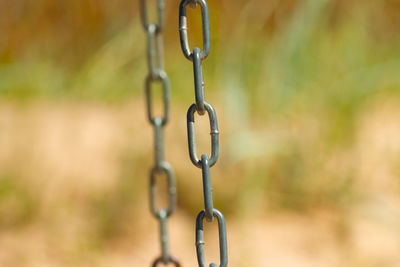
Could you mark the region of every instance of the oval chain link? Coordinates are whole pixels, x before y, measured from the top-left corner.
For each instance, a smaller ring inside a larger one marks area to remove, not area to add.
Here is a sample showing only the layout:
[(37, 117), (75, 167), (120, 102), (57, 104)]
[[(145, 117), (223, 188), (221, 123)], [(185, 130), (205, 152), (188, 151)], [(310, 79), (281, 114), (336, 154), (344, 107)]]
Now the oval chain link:
[[(204, 234), (203, 221), (205, 217), (208, 222), (213, 221), (214, 216), (218, 221), (220, 256), (220, 262), (219, 267), (226, 267), (228, 263), (227, 240), (225, 218), (221, 212), (213, 207), (212, 188), (210, 174), (210, 168), (217, 162), (219, 153), (219, 133), (216, 113), (212, 105), (205, 101), (204, 92), (204, 85), (202, 69), (202, 61), (209, 55), (211, 46), (210, 43), (210, 26), (208, 8), (206, 0), (182, 0), (179, 9), (179, 27), (181, 48), (185, 57), (193, 62), (195, 97), (195, 103), (190, 106), (187, 113), (187, 128), (189, 155), (192, 162), (195, 166), (202, 169), (204, 208), (198, 215), (196, 221), (196, 250), (198, 263), (199, 267), (207, 267), (204, 250)], [(191, 51), (189, 46), (187, 30), (187, 20), (186, 9), (188, 4), (195, 9), (198, 3), (201, 7), (203, 31), (203, 52), (197, 46)], [(211, 158), (206, 154), (202, 154), (201, 159), (198, 158), (197, 153), (194, 126), (195, 121), (194, 118), (195, 111), (201, 116), (207, 113), (210, 121), (211, 147)], [(210, 267), (217, 267), (217, 264), (211, 262)]]
[(161, 31), (157, 31), (157, 26), (154, 24), (150, 24), (148, 28), (147, 29), (147, 40), (148, 44), (147, 57), (149, 73), (150, 76), (155, 77), (156, 77), (158, 72), (164, 68), (163, 63), (163, 53), (162, 36)]
[[(181, 267), (181, 266), (178, 260), (175, 258), (171, 256), (168, 256), (168, 263), (172, 263), (175, 267)], [(157, 267), (160, 263), (164, 265), (165, 267), (165, 262), (164, 264), (163, 259), (164, 258), (160, 257), (158, 258), (153, 262), (152, 267)]]
[(188, 31), (187, 22), (187, 15), (186, 8), (189, 3), (194, 8), (198, 3), (201, 7), (202, 20), (203, 28), (202, 26), (203, 32), (203, 51), (201, 51), (200, 56), (201, 60), (203, 60), (209, 55), (211, 48), (210, 25), (209, 18), (209, 14), (207, 2), (204, 0), (182, 0), (180, 4), (179, 11), (179, 25), (180, 41), (182, 50), (184, 55), (187, 59), (192, 60), (193, 55), (191, 50), (190, 50), (187, 31)]
[(156, 76), (155, 77), (150, 74), (146, 77), (145, 84), (147, 112), (148, 119), (154, 126), (155, 122), (155, 117), (153, 116), (152, 107), (151, 88), (151, 84), (154, 82), (161, 82), (162, 84), (163, 94), (164, 114), (162, 118), (162, 123), (163, 127), (168, 121), (169, 117), (169, 105), (170, 95), (169, 83), (167, 74), (163, 70), (159, 70)]
[(149, 0), (140, 0), (140, 11), (141, 21), (143, 26), (146, 31), (147, 31), (151, 24), (152, 25), (156, 26), (157, 31), (161, 31), (163, 29), (164, 23), (164, 9), (165, 5), (164, 0), (157, 0), (157, 23), (149, 23), (149, 21), (147, 11), (147, 1)]
[[(227, 243), (226, 226), (224, 217), (222, 213), (217, 209), (213, 209), (213, 217), (217, 218), (218, 224), (219, 240), (220, 256), (220, 263), (219, 267), (226, 267), (228, 263), (227, 247)], [(204, 238), (204, 233), (203, 220), (206, 215), (206, 211), (202, 210), (198, 215), (196, 221), (196, 249), (199, 267), (205, 267), (207, 266), (205, 258), (204, 245), (205, 245)], [(218, 266), (214, 263), (210, 263), (210, 267)]]
[[(219, 134), (216, 113), (212, 105), (207, 102), (204, 102), (207, 113), (209, 117), (210, 124), (211, 146), (211, 156), (209, 160), (210, 167), (212, 167), (217, 161), (219, 154)], [(196, 110), (196, 105), (192, 104), (188, 110), (187, 115), (187, 126), (188, 142), (189, 152), (190, 158), (193, 164), (201, 169), (202, 164), (196, 154), (197, 150), (196, 146), (196, 142), (194, 126), (194, 114)]]
[[(161, 162), (159, 166), (154, 166), (151, 171), (150, 176), (150, 201), (151, 211), (154, 216), (159, 219), (162, 217), (162, 213), (166, 212), (166, 217), (169, 217), (173, 212), (175, 208), (176, 198), (176, 190), (174, 176), (172, 169), (167, 162)], [(157, 211), (156, 202), (156, 174), (160, 174), (164, 172), (167, 176), (168, 191), (169, 199), (169, 205), (167, 209), (163, 208)]]
[[(161, 256), (155, 259), (152, 266), (155, 267), (161, 263), (164, 265), (171, 263), (177, 267), (181, 267), (179, 261), (169, 253), (169, 240), (167, 230), (167, 219), (173, 213), (176, 203), (176, 190), (174, 174), (172, 168), (165, 160), (164, 141), (163, 137), (164, 127), (167, 123), (169, 119), (169, 111), (170, 91), (168, 77), (163, 68), (163, 49), (162, 32), (164, 25), (164, 0), (157, 0), (157, 23), (150, 23), (147, 12), (147, 0), (140, 0), (140, 11), (142, 23), (147, 36), (147, 52), (148, 74), (145, 80), (145, 90), (147, 113), (148, 120), (153, 125), (154, 131), (154, 148), (155, 164), (151, 169), (149, 178), (150, 184), (150, 209), (155, 218), (159, 220), (160, 226), (159, 230), (161, 250)], [(168, 208), (156, 208), (156, 201), (157, 187), (156, 174), (163, 174), (167, 176), (168, 192)], [(151, 85), (155, 82), (161, 82), (163, 94), (163, 116), (154, 116), (153, 111)]]

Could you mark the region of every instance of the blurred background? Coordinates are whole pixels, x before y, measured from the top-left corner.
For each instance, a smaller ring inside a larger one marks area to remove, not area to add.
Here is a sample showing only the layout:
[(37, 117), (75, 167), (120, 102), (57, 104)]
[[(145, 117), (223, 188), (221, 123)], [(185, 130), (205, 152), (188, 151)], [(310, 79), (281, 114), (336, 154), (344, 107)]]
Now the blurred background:
[[(396, 0), (251, 0), (243, 1), (210, 1), (212, 47), (210, 55), (203, 63), (206, 99), (216, 108), (221, 136), (220, 159), (211, 172), (214, 191), (214, 205), (226, 215), (228, 232), (229, 267), (300, 266), (380, 266), (400, 266), (400, 48), (400, 2)], [(140, 23), (137, 1), (75, 0), (69, 1), (33, 0), (0, 1), (0, 267), (34, 266), (149, 266), (160, 253), (157, 221), (150, 215), (148, 199), (148, 172), (153, 163), (153, 131), (147, 121), (144, 102), (144, 80), (147, 71), (146, 54), (146, 38)], [(178, 1), (166, 0), (165, 63), (171, 86), (171, 120), (166, 130), (167, 158), (175, 170), (178, 193), (178, 209), (169, 221), (171, 249), (184, 266), (197, 266), (195, 247), (195, 216), (203, 207), (201, 172), (191, 164), (187, 151), (186, 110), (194, 101), (192, 64), (185, 59), (180, 49), (178, 30)], [(206, 224), (206, 252), (208, 261), (219, 261), (216, 223)], [(201, 44), (201, 22), (199, 9), (188, 10), (190, 45)], [(196, 125), (199, 151), (210, 151), (208, 119), (201, 117)]]

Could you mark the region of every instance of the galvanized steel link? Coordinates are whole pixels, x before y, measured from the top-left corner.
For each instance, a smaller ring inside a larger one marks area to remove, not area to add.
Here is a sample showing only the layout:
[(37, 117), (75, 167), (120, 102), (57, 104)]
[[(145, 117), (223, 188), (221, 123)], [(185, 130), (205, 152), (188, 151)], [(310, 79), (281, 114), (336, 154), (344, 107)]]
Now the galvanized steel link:
[(148, 120), (153, 124), (155, 124), (155, 119), (153, 116), (152, 108), (151, 89), (151, 85), (152, 83), (157, 81), (162, 83), (163, 95), (163, 101), (164, 109), (163, 107), (164, 113), (162, 119), (162, 125), (164, 125), (168, 122), (169, 116), (169, 104), (170, 96), (169, 83), (167, 75), (164, 70), (160, 70), (155, 77), (150, 74), (146, 77), (145, 83), (146, 99), (147, 112)]
[(195, 47), (193, 51), (193, 62), (194, 82), (195, 90), (196, 108), (199, 115), (204, 115), (206, 111), (204, 101), (205, 103), (204, 96), (204, 85), (201, 61), (200, 54), (201, 53), (199, 48)]
[(148, 18), (147, 9), (147, 0), (140, 0), (140, 7), (141, 21), (144, 28), (147, 31), (150, 25), (152, 25), (156, 26), (157, 31), (163, 30), (162, 29), (164, 25), (164, 9), (165, 5), (164, 0), (157, 0), (157, 23), (150, 23)]
[[(227, 241), (226, 228), (225, 219), (222, 213), (218, 209), (213, 209), (213, 217), (217, 218), (218, 224), (219, 240), (220, 256), (220, 263), (219, 267), (226, 267), (228, 262), (227, 249)], [(200, 267), (207, 267), (204, 250), (204, 246), (205, 244), (204, 239), (204, 235), (203, 220), (206, 213), (203, 209), (198, 215), (196, 221), (196, 247), (198, 263)], [(209, 267), (218, 266), (214, 263), (211, 263)]]
[(187, 30), (188, 30), (187, 23), (187, 19), (186, 8), (188, 4), (197, 3), (201, 6), (203, 38), (203, 51), (201, 51), (200, 56), (201, 60), (203, 60), (209, 55), (211, 47), (210, 26), (208, 7), (206, 0), (184, 0), (180, 3), (179, 12), (179, 24), (180, 40), (181, 46), (183, 53), (188, 60), (193, 60), (193, 56), (190, 49), (189, 44)]
[(155, 77), (159, 71), (163, 70), (163, 53), (162, 36), (161, 32), (157, 31), (157, 29), (156, 25), (152, 24), (150, 24), (146, 32), (147, 32), (148, 49), (147, 50), (147, 57), (149, 72), (151, 76)]
[[(166, 212), (166, 216), (169, 217), (175, 209), (176, 201), (176, 191), (174, 175), (171, 166), (166, 162), (162, 162), (160, 166), (155, 166), (151, 169), (150, 176), (150, 205), (152, 213), (156, 218), (160, 219), (164, 209), (165, 210)], [(169, 204), (168, 208), (157, 210), (156, 203), (156, 174), (160, 174), (163, 173), (167, 175), (168, 191), (169, 200)]]
[(155, 168), (162, 168), (162, 166), (160, 166), (164, 163), (165, 157), (164, 144), (163, 135), (163, 131), (162, 118), (160, 117), (156, 117), (153, 124), (154, 128), (154, 148), (155, 154), (154, 152), (155, 160)]
[(163, 209), (162, 209), (159, 214), (160, 214), (159, 220), (160, 222), (160, 241), (162, 254), (161, 257), (164, 264), (168, 264), (169, 248), (168, 240), (167, 225), (167, 216), (168, 218), (167, 212)]
[(210, 175), (210, 170), (209, 159), (207, 155), (208, 154), (203, 154), (201, 158), (201, 162), (202, 166), (201, 167), (202, 171), (203, 185), (204, 207), (205, 205), (205, 216), (208, 222), (214, 221), (213, 220), (213, 206), (212, 189)]
[[(211, 139), (211, 156), (208, 162), (211, 168), (217, 161), (219, 153), (219, 135), (217, 119), (215, 111), (211, 104), (205, 101), (204, 104), (209, 117), (210, 125), (211, 133), (210, 131)], [(194, 125), (194, 114), (196, 110), (196, 104), (192, 104), (188, 110), (187, 115), (187, 128), (188, 140), (189, 152), (190, 158), (193, 164), (201, 169), (202, 165), (201, 160), (197, 157), (197, 153), (195, 136)]]
[[(181, 267), (181, 266), (178, 260), (174, 257), (170, 255), (168, 257), (168, 263), (172, 263), (175, 267)], [(156, 267), (160, 264), (158, 263), (163, 263), (164, 267), (165, 265), (163, 261), (162, 257), (160, 257), (158, 258), (153, 262), (152, 267)]]

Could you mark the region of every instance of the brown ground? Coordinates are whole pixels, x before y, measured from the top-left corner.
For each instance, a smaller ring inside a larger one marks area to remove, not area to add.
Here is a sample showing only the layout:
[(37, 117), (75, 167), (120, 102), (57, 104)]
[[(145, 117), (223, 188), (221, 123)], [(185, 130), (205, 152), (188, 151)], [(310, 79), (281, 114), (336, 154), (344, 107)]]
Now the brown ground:
[[(0, 194), (0, 266), (11, 267), (30, 266), (148, 266), (159, 253), (156, 222), (148, 213), (147, 172), (152, 160), (152, 133), (144, 115), (142, 102), (133, 101), (119, 106), (111, 106), (93, 103), (36, 103), (15, 105), (7, 103), (0, 104), (0, 163), (4, 192)], [(314, 208), (294, 210), (277, 209), (264, 198), (251, 191), (243, 201), (233, 202), (227, 217), (230, 266), (289, 266), (322, 266), (326, 267), (365, 266), (400, 266), (400, 223), (400, 201), (398, 189), (400, 142), (400, 108), (387, 99), (369, 106), (358, 121), (354, 148), (348, 156), (356, 174), (355, 184), (359, 197), (349, 205), (320, 205), (316, 203)], [(202, 208), (199, 171), (189, 163), (187, 154), (184, 110), (173, 110), (172, 115), (174, 119), (167, 132), (168, 158), (176, 171), (181, 198), (180, 207), (170, 220), (171, 249), (181, 260), (184, 266), (196, 266), (194, 239), (194, 215)], [(265, 155), (257, 153), (252, 157), (253, 163), (239, 160), (230, 165), (226, 160), (215, 172), (215, 196), (222, 193), (233, 199), (240, 193), (226, 180), (231, 178), (233, 184), (241, 184), (234, 179), (247, 179), (246, 170), (254, 170), (247, 164), (259, 164)], [(218, 263), (218, 254), (215, 225), (206, 231), (207, 255)], [(243, 178), (238, 178), (230, 172), (224, 178), (224, 172), (232, 167)], [(333, 167), (325, 167), (339, 173), (343, 169), (332, 160)], [(222, 136), (228, 140), (233, 139), (233, 133)], [(262, 137), (263, 129), (257, 129)]]

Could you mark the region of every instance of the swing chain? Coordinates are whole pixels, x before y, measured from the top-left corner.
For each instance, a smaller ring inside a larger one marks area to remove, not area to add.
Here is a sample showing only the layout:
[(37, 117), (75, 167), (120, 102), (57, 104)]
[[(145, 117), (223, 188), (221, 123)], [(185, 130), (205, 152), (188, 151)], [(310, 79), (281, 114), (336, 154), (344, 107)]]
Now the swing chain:
[[(169, 119), (169, 109), (170, 91), (168, 77), (163, 68), (163, 44), (162, 33), (164, 25), (164, 0), (157, 0), (157, 23), (150, 23), (147, 13), (147, 0), (140, 0), (140, 11), (142, 24), (147, 36), (147, 52), (148, 74), (145, 80), (145, 89), (147, 112), (147, 116), (150, 123), (154, 129), (154, 149), (155, 163), (150, 172), (150, 209), (153, 215), (160, 223), (159, 229), (161, 249), (161, 255), (153, 261), (152, 267), (155, 267), (161, 263), (164, 265), (171, 263), (177, 267), (181, 267), (179, 261), (169, 253), (169, 240), (167, 230), (167, 219), (173, 213), (176, 203), (176, 190), (174, 174), (172, 168), (165, 159), (164, 140), (163, 135), (165, 126)], [(157, 187), (156, 178), (157, 174), (163, 174), (167, 176), (168, 192), (169, 203), (167, 208), (156, 208), (156, 199)], [(154, 116), (152, 109), (151, 85), (157, 82), (161, 83), (163, 92), (163, 116)]]
[[(202, 62), (209, 55), (211, 47), (210, 40), (210, 25), (208, 8), (206, 0), (182, 0), (179, 9), (179, 23), (180, 41), (183, 54), (189, 60), (193, 62), (194, 83), (195, 93), (195, 103), (190, 106), (187, 113), (187, 127), (189, 154), (192, 162), (195, 166), (201, 168), (202, 172), (204, 204), (205, 208), (198, 215), (196, 221), (196, 248), (198, 263), (199, 267), (206, 267), (206, 263), (204, 249), (204, 235), (203, 220), (205, 217), (208, 222), (214, 221), (212, 220), (217, 217), (219, 233), (220, 261), (220, 267), (226, 267), (228, 262), (226, 228), (224, 216), (221, 212), (213, 207), (212, 191), (210, 173), (210, 168), (217, 162), (219, 153), (219, 133), (216, 113), (211, 104), (205, 101), (204, 94), (204, 85), (202, 69)], [(206, 154), (202, 154), (200, 159), (198, 159), (196, 146), (194, 126), (194, 115), (196, 111), (201, 116), (207, 113), (210, 121), (211, 147), (211, 158)], [(203, 30), (203, 50), (197, 47), (191, 51), (189, 46), (186, 9), (188, 4), (192, 9), (199, 5), (201, 9)], [(210, 267), (217, 267), (217, 264), (211, 262)]]

